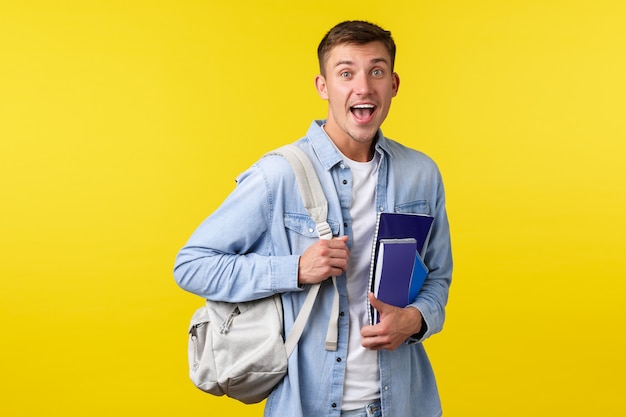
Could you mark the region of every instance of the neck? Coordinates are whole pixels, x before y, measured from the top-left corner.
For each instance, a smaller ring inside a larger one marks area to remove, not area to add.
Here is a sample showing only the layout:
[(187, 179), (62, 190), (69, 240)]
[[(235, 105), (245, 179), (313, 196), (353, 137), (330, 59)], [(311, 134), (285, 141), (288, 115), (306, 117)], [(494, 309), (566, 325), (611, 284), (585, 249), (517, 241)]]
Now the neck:
[(339, 138), (335, 135), (331, 136), (326, 128), (326, 125), (323, 125), (322, 128), (328, 137), (345, 157), (357, 162), (366, 162), (371, 161), (374, 155), (374, 151), (375, 139), (365, 142), (361, 142), (353, 139), (346, 134)]

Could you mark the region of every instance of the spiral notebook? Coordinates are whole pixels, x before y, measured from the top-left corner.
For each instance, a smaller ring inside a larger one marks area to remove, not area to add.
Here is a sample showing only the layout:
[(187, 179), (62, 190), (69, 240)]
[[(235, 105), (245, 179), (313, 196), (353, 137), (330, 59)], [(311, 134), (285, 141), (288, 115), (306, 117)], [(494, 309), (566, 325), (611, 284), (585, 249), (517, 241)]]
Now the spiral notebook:
[[(428, 274), (428, 270), (423, 260), (430, 234), (432, 224), (434, 220), (432, 216), (417, 214), (393, 213), (379, 213), (377, 221), (370, 268), (370, 288), (381, 301), (400, 307), (404, 307), (415, 300)], [(370, 323), (375, 323), (379, 321), (377, 311), (370, 306), (368, 310)]]

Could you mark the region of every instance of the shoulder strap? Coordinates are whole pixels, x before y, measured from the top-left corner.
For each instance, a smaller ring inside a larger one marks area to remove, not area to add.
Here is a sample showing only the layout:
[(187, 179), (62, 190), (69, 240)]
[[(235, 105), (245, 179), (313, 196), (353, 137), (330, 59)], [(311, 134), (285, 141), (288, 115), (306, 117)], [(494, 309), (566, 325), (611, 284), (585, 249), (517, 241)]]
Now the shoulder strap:
[(307, 211), (316, 224), (318, 233), (321, 239), (332, 239), (332, 231), (327, 222), (328, 205), (320, 183), (313, 166), (307, 155), (296, 145), (291, 144), (282, 147), (274, 152), (284, 156), (290, 164), (295, 174), (298, 183), (305, 207)]
[[(289, 144), (269, 153), (283, 156), (290, 164), (295, 174), (305, 207), (315, 223), (320, 239), (332, 240), (332, 231), (327, 222), (328, 204), (313, 166), (307, 155), (297, 145)], [(288, 356), (292, 353), (301, 336), (320, 288), (320, 283), (311, 286), (304, 303), (285, 342), (286, 351)], [(334, 295), (333, 307), (328, 328), (325, 349), (333, 351), (337, 349), (337, 345), (339, 302), (339, 295), (335, 277), (333, 277)]]

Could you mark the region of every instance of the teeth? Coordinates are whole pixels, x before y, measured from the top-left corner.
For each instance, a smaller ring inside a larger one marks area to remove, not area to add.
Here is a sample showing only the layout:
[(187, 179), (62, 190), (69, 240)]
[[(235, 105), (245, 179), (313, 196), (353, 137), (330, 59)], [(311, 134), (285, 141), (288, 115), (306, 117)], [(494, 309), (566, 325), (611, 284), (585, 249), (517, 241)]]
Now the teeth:
[(370, 104), (361, 104), (353, 106), (352, 106), (353, 108), (364, 109), (370, 109), (374, 108), (374, 105)]

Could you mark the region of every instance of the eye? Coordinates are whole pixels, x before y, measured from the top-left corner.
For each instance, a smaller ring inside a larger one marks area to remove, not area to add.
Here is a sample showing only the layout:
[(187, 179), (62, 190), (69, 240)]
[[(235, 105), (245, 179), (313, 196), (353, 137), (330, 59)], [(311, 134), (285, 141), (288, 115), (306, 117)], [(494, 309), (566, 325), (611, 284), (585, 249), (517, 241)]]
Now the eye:
[(372, 75), (375, 77), (381, 77), (383, 74), (383, 70), (381, 69), (375, 69), (372, 71)]
[(340, 73), (340, 77), (343, 78), (350, 78), (351, 76), (351, 72), (347, 71), (343, 71)]

